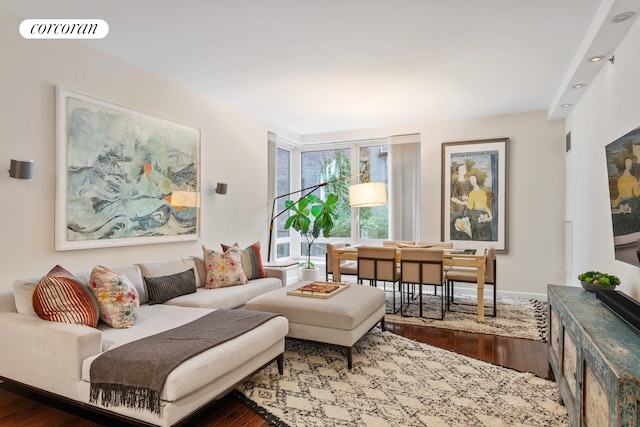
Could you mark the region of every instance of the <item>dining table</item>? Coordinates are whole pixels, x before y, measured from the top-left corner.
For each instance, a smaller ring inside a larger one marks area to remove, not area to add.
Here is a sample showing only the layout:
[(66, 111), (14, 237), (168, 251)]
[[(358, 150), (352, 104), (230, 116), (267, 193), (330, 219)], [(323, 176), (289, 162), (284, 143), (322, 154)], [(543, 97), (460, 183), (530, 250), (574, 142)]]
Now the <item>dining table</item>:
[[(484, 297), (486, 249), (482, 248), (469, 249), (443, 248), (443, 267), (446, 277), (446, 270), (450, 268), (459, 267), (471, 268), (476, 269), (477, 275), (477, 314), (478, 322), (484, 323), (485, 319), (484, 312)], [(333, 250), (333, 266), (339, 266), (341, 261), (350, 260), (357, 260), (358, 256), (357, 246), (350, 246), (348, 247)], [(341, 282), (340, 268), (334, 268), (333, 279), (334, 282)], [(401, 260), (402, 247), (396, 247), (396, 262), (399, 264)]]

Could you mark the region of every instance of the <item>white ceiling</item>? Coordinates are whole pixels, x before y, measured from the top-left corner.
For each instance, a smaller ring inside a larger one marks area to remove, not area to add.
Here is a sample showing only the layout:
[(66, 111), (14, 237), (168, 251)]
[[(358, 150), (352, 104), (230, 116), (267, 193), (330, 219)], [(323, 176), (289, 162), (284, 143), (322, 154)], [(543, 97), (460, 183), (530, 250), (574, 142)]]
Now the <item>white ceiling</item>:
[(106, 39), (84, 41), (96, 47), (178, 83), (301, 135), (546, 110), (551, 118), (563, 118), (569, 109), (559, 107), (567, 99), (573, 104), (582, 92), (570, 88), (575, 79), (592, 79), (600, 68), (583, 60), (597, 48), (608, 58), (630, 24), (610, 24), (610, 16), (632, 6), (640, 14), (639, 0), (241, 0), (117, 0), (105, 1), (69, 0), (0, 0), (0, 8), (22, 19), (33, 18), (103, 18), (111, 29)]

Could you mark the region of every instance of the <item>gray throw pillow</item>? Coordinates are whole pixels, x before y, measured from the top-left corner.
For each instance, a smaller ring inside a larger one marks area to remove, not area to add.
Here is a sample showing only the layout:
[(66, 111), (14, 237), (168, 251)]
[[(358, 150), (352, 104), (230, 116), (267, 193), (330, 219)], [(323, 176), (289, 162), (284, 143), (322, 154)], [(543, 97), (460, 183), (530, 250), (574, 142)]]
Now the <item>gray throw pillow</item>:
[(156, 277), (144, 277), (146, 292), (149, 304), (158, 304), (179, 296), (194, 293), (196, 292), (196, 288), (195, 273), (193, 267), (191, 269), (171, 275)]

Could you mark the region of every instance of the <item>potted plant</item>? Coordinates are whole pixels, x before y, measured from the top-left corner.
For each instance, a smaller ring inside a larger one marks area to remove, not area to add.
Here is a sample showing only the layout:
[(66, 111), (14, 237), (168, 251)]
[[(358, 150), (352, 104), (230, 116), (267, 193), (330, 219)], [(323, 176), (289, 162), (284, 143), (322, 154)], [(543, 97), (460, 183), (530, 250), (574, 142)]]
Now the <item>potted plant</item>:
[(582, 287), (586, 290), (594, 292), (598, 290), (613, 290), (620, 284), (620, 280), (617, 276), (599, 272), (600, 271), (589, 271), (579, 275), (578, 278), (581, 282)]
[(289, 200), (285, 202), (285, 207), (291, 211), (291, 215), (284, 224), (285, 231), (291, 228), (299, 232), (304, 242), (306, 249), (306, 261), (301, 264), (301, 280), (317, 280), (317, 269), (311, 261), (311, 253), (312, 245), (319, 236), (330, 237), (331, 232), (334, 227), (334, 220), (336, 215), (335, 208), (338, 197), (334, 194), (330, 192), (325, 200), (312, 194), (308, 195), (296, 202)]

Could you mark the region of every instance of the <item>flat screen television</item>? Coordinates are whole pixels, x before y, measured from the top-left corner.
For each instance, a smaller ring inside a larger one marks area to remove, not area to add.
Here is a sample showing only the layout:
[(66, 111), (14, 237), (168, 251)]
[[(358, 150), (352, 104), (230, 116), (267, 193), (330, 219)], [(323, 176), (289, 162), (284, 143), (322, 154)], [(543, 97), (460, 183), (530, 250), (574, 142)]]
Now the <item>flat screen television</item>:
[(633, 327), (640, 334), (640, 303), (627, 295), (619, 291), (596, 291), (596, 298), (602, 301), (607, 307)]

